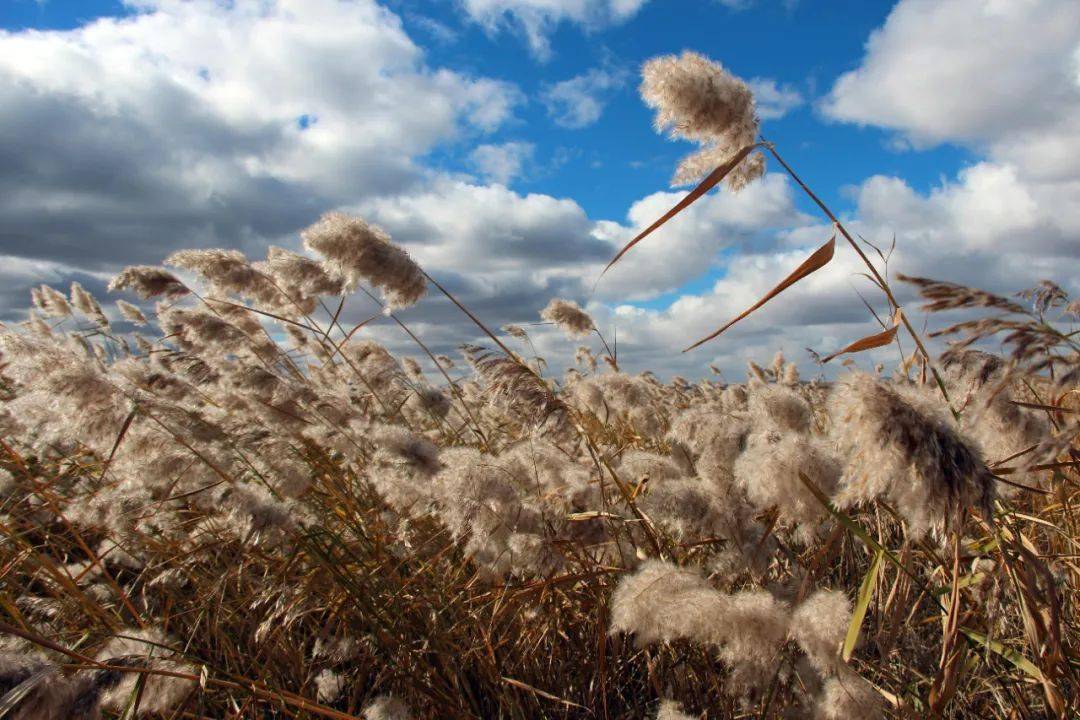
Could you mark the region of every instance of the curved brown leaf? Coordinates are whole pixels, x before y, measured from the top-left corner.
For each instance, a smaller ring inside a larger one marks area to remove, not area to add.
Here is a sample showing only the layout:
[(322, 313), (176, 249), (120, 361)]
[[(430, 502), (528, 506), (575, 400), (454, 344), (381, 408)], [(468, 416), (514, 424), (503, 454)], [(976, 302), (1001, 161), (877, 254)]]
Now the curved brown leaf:
[(892, 326), (879, 333), (864, 337), (848, 345), (842, 349), (829, 355), (822, 360), (822, 364), (829, 362), (832, 359), (843, 354), (855, 353), (871, 349), (885, 346), (893, 342), (897, 333), (899, 326), (899, 311), (897, 311)]
[(689, 351), (715, 338), (739, 321), (743, 319), (761, 307), (774, 297), (795, 283), (827, 264), (833, 258), (835, 247), (835, 234), (830, 240), (818, 249), (797, 268), (775, 287), (752, 306), (716, 331), (683, 350), (684, 353)]
[(761, 143), (756, 143), (743, 148), (728, 161), (717, 168), (679, 202), (660, 218), (626, 244), (608, 264), (601, 273), (600, 278), (635, 245), (714, 187), (755, 149), (761, 146)]

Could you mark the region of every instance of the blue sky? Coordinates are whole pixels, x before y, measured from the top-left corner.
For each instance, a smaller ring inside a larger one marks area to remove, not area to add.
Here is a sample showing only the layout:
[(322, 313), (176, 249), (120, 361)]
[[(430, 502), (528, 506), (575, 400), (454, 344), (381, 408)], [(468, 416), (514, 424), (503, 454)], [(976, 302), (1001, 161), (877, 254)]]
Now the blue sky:
[[(899, 175), (923, 192), (970, 161), (970, 153), (955, 145), (945, 144), (915, 152), (889, 150), (891, 133), (874, 127), (855, 128), (826, 120), (814, 109), (814, 101), (840, 74), (858, 66), (869, 34), (883, 22), (894, 4), (888, 1), (791, 3), (769, 1), (738, 8), (701, 0), (673, 0), (645, 5), (630, 22), (591, 31), (566, 22), (558, 26), (552, 36), (553, 57), (538, 62), (513, 30), (492, 33), (461, 15), (454, 3), (446, 0), (394, 0), (386, 4), (400, 15), (409, 34), (423, 44), (429, 63), (511, 81), (531, 98), (514, 121), (490, 138), (491, 142), (526, 140), (536, 145), (534, 173), (516, 183), (522, 190), (575, 198), (592, 216), (619, 218), (633, 200), (667, 183), (675, 164), (691, 145), (671, 142), (651, 131), (651, 114), (636, 95), (636, 68), (651, 56), (693, 49), (713, 57), (744, 78), (764, 76), (799, 91), (807, 102), (764, 126), (770, 138), (832, 205), (841, 209), (851, 209), (843, 188), (876, 173)], [(584, 128), (562, 128), (552, 122), (540, 97), (545, 88), (594, 67), (620, 67), (628, 74), (621, 87), (609, 92), (601, 120)], [(9, 29), (71, 29), (99, 17), (129, 14), (137, 10), (115, 0), (11, 0), (0, 12), (0, 26)], [(469, 146), (461, 144), (434, 149), (432, 163), (449, 170), (464, 170)], [(454, 33), (454, 39), (441, 36), (442, 29)], [(433, 31), (432, 20), (442, 27)]]
[[(448, 46), (435, 43), (429, 52), (437, 62), (498, 75), (519, 84), (532, 97), (540, 94), (545, 86), (606, 63), (629, 68), (631, 74), (623, 88), (613, 94), (602, 119), (594, 125), (580, 130), (558, 128), (549, 121), (542, 104), (534, 104), (526, 111), (526, 128), (507, 128), (505, 135), (512, 138), (517, 130), (536, 142), (547, 156), (564, 147), (581, 153), (559, 173), (536, 179), (528, 188), (554, 194), (569, 194), (604, 217), (617, 217), (633, 199), (666, 183), (677, 160), (690, 146), (666, 141), (651, 130), (651, 114), (636, 95), (636, 68), (649, 57), (690, 48), (713, 57), (743, 77), (765, 76), (798, 90), (809, 102), (765, 126), (770, 138), (835, 202), (843, 207), (842, 187), (877, 172), (900, 174), (922, 190), (958, 168), (966, 152), (946, 145), (922, 153), (898, 153), (887, 150), (888, 134), (878, 129), (855, 130), (822, 120), (811, 104), (817, 92), (826, 91), (838, 75), (857, 66), (868, 34), (886, 18), (892, 2), (839, 3), (809, 3), (789, 9), (781, 2), (766, 2), (738, 11), (715, 2), (674, 0), (646, 5), (632, 21), (590, 34), (567, 24), (560, 27), (552, 41), (558, 52), (548, 63), (538, 63), (522, 50), (520, 40), (509, 32), (491, 36), (474, 24), (462, 24), (448, 3), (424, 3), (427, 12), (463, 34), (460, 42)], [(629, 168), (634, 161), (645, 163), (644, 167)]]
[[(658, 135), (637, 93), (639, 66), (650, 57), (692, 48), (717, 60), (756, 87), (766, 134), (818, 193), (869, 239), (887, 243), (897, 234), (900, 270), (942, 274), (996, 289), (1076, 267), (1077, 140), (1080, 104), (1080, 12), (1067, 0), (940, 0), (850, 3), (767, 0), (384, 0), (276, 0), (267, 3), (157, 0), (8, 0), (0, 10), (0, 88), (9, 106), (0, 116), (5, 182), (19, 189), (20, 204), (0, 209), (0, 234), (11, 271), (2, 314), (16, 313), (28, 284), (83, 278), (93, 288), (126, 261), (153, 262), (184, 245), (222, 244), (258, 255), (269, 243), (296, 245), (296, 231), (327, 209), (342, 208), (368, 215), (499, 322), (530, 320), (552, 294), (572, 296), (619, 333), (640, 366), (696, 373), (710, 361), (732, 366), (775, 349), (828, 348), (868, 330), (865, 310), (850, 309), (858, 269), (842, 258), (788, 307), (771, 310), (727, 347), (672, 361), (660, 349), (714, 326), (772, 283), (829, 233), (812, 205), (775, 171), (739, 197), (715, 193), (628, 259), (597, 296), (589, 291), (597, 270), (614, 249), (677, 198), (667, 187), (674, 165), (693, 148)], [(440, 304), (412, 311), (448, 347), (465, 331)], [(1040, 260), (1014, 264), (1017, 243)], [(567, 349), (545, 335), (545, 351), (563, 357)]]

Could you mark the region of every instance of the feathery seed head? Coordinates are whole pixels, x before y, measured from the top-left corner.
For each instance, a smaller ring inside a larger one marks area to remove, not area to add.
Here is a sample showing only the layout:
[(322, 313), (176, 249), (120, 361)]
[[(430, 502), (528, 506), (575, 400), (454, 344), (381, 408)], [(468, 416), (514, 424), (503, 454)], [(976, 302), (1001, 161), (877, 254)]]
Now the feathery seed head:
[(809, 431), (811, 414), (808, 404), (791, 388), (773, 384), (753, 386), (748, 396), (748, 402), (750, 417), (755, 428), (774, 428), (781, 433), (795, 433), (802, 434)]
[(658, 642), (666, 642), (682, 638), (705, 642), (712, 640), (729, 606), (727, 599), (707, 582), (696, 569), (684, 568), (659, 560), (650, 560), (643, 563), (635, 573), (623, 576), (612, 597), (610, 608), (610, 628), (613, 633), (633, 633), (638, 647)]
[(834, 492), (844, 467), (826, 445), (818, 439), (792, 433), (778, 434), (766, 431), (753, 433), (748, 437), (746, 449), (734, 463), (733, 472), (737, 482), (751, 504), (760, 511), (776, 506), (782, 524), (796, 526), (799, 541), (810, 543), (817, 525), (827, 516), (825, 510), (800, 477), (800, 473), (806, 475), (819, 488), (829, 496)]
[(989, 518), (995, 492), (994, 479), (976, 450), (961, 438), (942, 413), (937, 413), (912, 394), (904, 395), (898, 386), (890, 386), (866, 374), (855, 374), (835, 386), (828, 400), (835, 438), (847, 452), (848, 466), (838, 499), (842, 506), (867, 501), (879, 496), (887, 497), (907, 520), (916, 536), (943, 522), (952, 524), (959, 520), (965, 508), (976, 508)]
[(315, 681), (318, 701), (325, 703), (332, 703), (338, 699), (345, 687), (345, 678), (332, 670), (328, 669), (323, 669), (316, 677)]
[(839, 652), (851, 618), (851, 603), (842, 591), (821, 589), (806, 598), (793, 612), (790, 631), (791, 637), (797, 642), (808, 657), (812, 666), (823, 675), (831, 673), (841, 661)]
[(541, 311), (540, 316), (544, 320), (554, 323), (570, 337), (575, 338), (586, 336), (595, 328), (592, 318), (574, 302), (569, 300), (555, 298)]
[(174, 300), (190, 293), (190, 289), (171, 273), (159, 267), (147, 266), (129, 266), (124, 269), (109, 282), (108, 289), (112, 291), (128, 289), (145, 299), (155, 298), (159, 297), (166, 300)]
[[(191, 673), (192, 669), (175, 659), (177, 655), (169, 648), (175, 643), (157, 628), (123, 630), (110, 640), (97, 654), (97, 659), (110, 664), (135, 664), (160, 670)], [(147, 675), (143, 684), (140, 714), (166, 714), (182, 701), (192, 689), (194, 682), (184, 679), (160, 675)], [(102, 708), (114, 711), (122, 711), (130, 701), (136, 691), (140, 674), (126, 673), (117, 684), (102, 694), (101, 699)]]
[(147, 324), (147, 319), (141, 310), (136, 306), (123, 300), (117, 300), (116, 305), (124, 318), (137, 326), (141, 326)]
[(815, 720), (850, 720), (855, 717), (864, 720), (879, 720), (884, 717), (881, 696), (871, 684), (846, 666), (842, 666), (840, 674), (826, 680), (815, 709)]
[(677, 702), (672, 700), (663, 700), (658, 707), (657, 714), (655, 720), (697, 720), (697, 718), (684, 712), (681, 705)]
[[(686, 184), (698, 180), (720, 165), (732, 159), (740, 150), (756, 141), (759, 127), (753, 94), (746, 83), (730, 73), (719, 64), (697, 53), (686, 51), (681, 56), (667, 55), (651, 59), (644, 65), (642, 73), (641, 95), (646, 104), (656, 110), (655, 125), (659, 131), (669, 131), (671, 135), (701, 143), (702, 149), (683, 160), (676, 173), (674, 184)], [(745, 160), (726, 177), (729, 187), (735, 192), (764, 173), (764, 159), (758, 152)]]
[(362, 715), (363, 720), (411, 720), (411, 715), (409, 709), (401, 700), (385, 694), (373, 700), (363, 708)]
[(102, 327), (108, 327), (109, 323), (100, 306), (96, 299), (77, 282), (73, 282), (71, 286), (71, 304), (85, 316), (92, 319), (95, 323)]
[(63, 294), (51, 287), (43, 284), (32, 293), (33, 299), (39, 310), (47, 317), (66, 317), (72, 315), (72, 309), (67, 299)]
[(426, 293), (426, 279), (420, 267), (405, 250), (391, 243), (389, 235), (380, 227), (369, 224), (362, 219), (341, 213), (327, 213), (317, 222), (301, 233), (306, 248), (323, 256), (327, 269), (343, 278), (348, 288), (354, 288), (362, 278), (382, 291), (389, 307), (393, 309), (407, 307), (416, 303)]
[(327, 272), (323, 264), (309, 258), (272, 245), (267, 251), (267, 261), (254, 265), (273, 277), (286, 293), (295, 297), (326, 295), (340, 295), (344, 289), (343, 279)]
[(519, 340), (527, 340), (528, 336), (525, 330), (518, 325), (509, 324), (502, 326), (502, 330), (512, 337)]

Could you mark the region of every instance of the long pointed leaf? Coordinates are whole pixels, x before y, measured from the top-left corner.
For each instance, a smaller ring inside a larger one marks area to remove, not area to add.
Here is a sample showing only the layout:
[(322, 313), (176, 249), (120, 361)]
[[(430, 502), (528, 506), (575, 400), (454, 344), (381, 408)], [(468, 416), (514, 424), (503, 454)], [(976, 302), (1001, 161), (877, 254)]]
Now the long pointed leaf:
[(717, 168), (679, 202), (660, 218), (626, 244), (607, 265), (601, 273), (600, 278), (635, 245), (714, 187), (753, 151), (762, 144), (756, 143), (743, 148), (727, 162)]
[[(923, 590), (936, 597), (934, 590), (926, 586), (921, 579), (913, 574), (888, 550), (882, 546), (864, 529), (856, 522), (834, 506), (823, 493), (804, 473), (800, 472), (799, 477), (803, 483), (833, 517), (908, 576)], [(958, 629), (971, 641), (986, 648), (1007, 660), (1016, 667), (1038, 681), (1044, 680), (1041, 670), (1021, 653), (972, 629), (962, 626)]]
[(703, 338), (682, 351), (687, 352), (715, 338), (732, 326), (761, 307), (773, 298), (795, 283), (811, 274), (831, 261), (835, 250), (835, 234), (831, 239), (817, 250), (789, 275), (756, 303), (713, 333)]
[(801, 471), (797, 475), (811, 493), (834, 518), (866, 544), (870, 548), (883, 554), (884, 558), (915, 582), (915, 584), (928, 593), (932, 594), (933, 590), (926, 585), (920, 578), (911, 571), (891, 552), (870, 535), (868, 531), (852, 518), (835, 506), (818, 486)]
[(861, 627), (876, 586), (879, 575), (879, 570), (884, 554), (880, 549), (875, 554), (870, 567), (862, 581), (842, 649), (842, 657), (845, 662), (849, 661), (860, 633)]
[(962, 626), (958, 629), (974, 642), (999, 655), (1036, 680), (1042, 681), (1044, 677), (1040, 669), (1036, 666), (1021, 653), (997, 641), (990, 639), (984, 634)]
[(130, 427), (138, 412), (137, 406), (130, 411), (130, 412), (124, 421), (110, 453), (102, 469), (100, 480), (103, 480), (112, 462), (119, 447)]

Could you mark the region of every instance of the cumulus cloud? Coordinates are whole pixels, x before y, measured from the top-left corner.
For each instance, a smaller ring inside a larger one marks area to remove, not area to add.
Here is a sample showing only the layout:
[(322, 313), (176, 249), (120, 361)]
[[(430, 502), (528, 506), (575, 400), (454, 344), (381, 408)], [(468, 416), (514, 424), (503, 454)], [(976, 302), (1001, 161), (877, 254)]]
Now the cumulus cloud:
[(469, 157), (470, 165), (488, 181), (506, 185), (523, 174), (526, 165), (532, 158), (535, 152), (535, 144), (525, 142), (507, 142), (500, 144), (482, 144), (472, 150)]
[(759, 116), (764, 120), (781, 118), (792, 110), (802, 105), (804, 101), (802, 94), (792, 86), (778, 84), (776, 80), (765, 78), (754, 78), (748, 82), (755, 96)]
[[(746, 253), (757, 247), (774, 245), (777, 231), (810, 221), (795, 209), (791, 185), (783, 175), (769, 173), (759, 182), (752, 184), (738, 194), (723, 190), (707, 195), (637, 245), (612, 268), (597, 287), (600, 297), (614, 301), (646, 300), (677, 289), (683, 284), (719, 267), (733, 252)], [(598, 222), (596, 232), (618, 249), (683, 198), (684, 193), (657, 192), (639, 200), (630, 207), (626, 224), (611, 222)]]
[(426, 66), (422, 52), (405, 34), (397, 17), (369, 0), (280, 0), (266, 3), (172, 2), (140, 2), (140, 12), (129, 17), (100, 19), (70, 31), (0, 32), (0, 204), (0, 252), (100, 268), (123, 262), (152, 262), (179, 246), (220, 244), (252, 247), (304, 225), (325, 208), (376, 193), (399, 192), (422, 181), (423, 169), (413, 161), (440, 143), (493, 130), (509, 119), (522, 94), (510, 84)]
[(1077, 278), (1080, 224), (1080, 4), (1066, 0), (1027, 0), (1018, 3), (993, 0), (901, 0), (867, 43), (866, 54), (858, 68), (839, 77), (821, 108), (832, 119), (882, 127), (896, 132), (915, 148), (942, 142), (962, 143), (987, 156), (923, 197), (897, 178), (872, 177), (859, 188), (859, 216), (873, 226), (894, 228), (931, 257), (943, 257), (930, 274), (963, 279), (1000, 291), (1031, 283), (1037, 273), (1067, 284)]
[(542, 92), (541, 97), (549, 115), (558, 126), (573, 129), (584, 128), (598, 121), (602, 114), (609, 95), (625, 84), (628, 74), (624, 69), (612, 67), (595, 68), (569, 79), (552, 84)]
[(607, 257), (611, 245), (592, 236), (593, 223), (575, 201), (542, 194), (521, 195), (500, 185), (479, 185), (442, 178), (425, 191), (373, 199), (356, 207), (359, 211), (391, 232), (396, 241), (405, 244), (425, 267), (439, 270), (462, 271), (484, 276), (493, 285), (503, 276), (511, 284), (519, 280), (563, 272)]
[[(1034, 253), (1075, 249), (1080, 227), (1080, 5), (1068, 0), (1027, 0), (1021, 3), (992, 0), (901, 0), (869, 41), (861, 66), (839, 78), (821, 107), (830, 118), (894, 129), (915, 146), (946, 141), (964, 143), (986, 154), (987, 159), (963, 171), (955, 182), (937, 189), (922, 207), (947, 213), (940, 220), (959, 230), (958, 241), (984, 250), (1008, 252), (1019, 245)], [(911, 191), (898, 186), (889, 194), (879, 182), (863, 191), (890, 197), (905, 208), (912, 206)], [(926, 227), (930, 216), (906, 212), (903, 217), (917, 227)]]
[[(296, 246), (294, 233), (331, 207), (358, 212), (381, 225), (490, 326), (534, 322), (551, 297), (569, 297), (583, 304), (609, 338), (617, 332), (620, 361), (628, 369), (699, 375), (711, 361), (736, 379), (747, 358), (765, 363), (777, 349), (804, 360), (804, 346), (830, 352), (876, 328), (852, 287), (883, 309), (852, 251), (840, 244), (834, 262), (714, 342), (684, 356), (677, 352), (746, 308), (826, 239), (832, 229), (798, 211), (794, 185), (774, 172), (737, 195), (713, 191), (638, 246), (592, 289), (600, 270), (618, 248), (677, 201), (679, 193), (656, 192), (637, 199), (623, 217), (593, 218), (574, 199), (510, 190), (536, 152), (528, 141), (494, 143), (485, 135), (509, 122), (523, 96), (512, 84), (430, 66), (394, 14), (367, 0), (281, 0), (261, 4), (159, 1), (126, 18), (98, 20), (71, 31), (0, 33), (0, 304), (7, 316), (25, 305), (27, 287), (43, 281), (64, 288), (73, 279), (98, 292), (110, 271), (127, 262), (155, 263), (178, 246), (228, 246), (260, 254), (269, 242)], [(868, 46), (862, 65), (836, 83), (824, 106), (834, 119), (888, 127), (913, 142), (962, 142), (983, 150), (985, 158), (924, 193), (895, 176), (872, 176), (851, 189), (855, 205), (846, 221), (854, 231), (883, 246), (898, 238), (888, 269), (961, 281), (1006, 293), (1052, 277), (1077, 293), (1080, 179), (1070, 122), (1080, 65), (1066, 30), (1072, 6), (1040, 0), (1017, 3), (903, 0)], [(589, 27), (631, 16), (642, 3), (475, 0), (476, 17), (518, 23), (516, 12), (533, 7), (544, 33), (564, 19)], [(599, 74), (615, 72), (604, 66), (548, 88), (553, 115), (571, 125), (592, 122), (618, 83)], [(414, 331), (439, 353), (482, 337), (454, 306), (434, 293), (404, 315)], [(1037, 92), (1017, 96), (1021, 113), (997, 102), (998, 89), (973, 70), (991, 75), (1014, 60), (1028, 68)], [(979, 30), (997, 50), (988, 57), (961, 33), (955, 39), (939, 27), (975, 9), (1000, 18), (995, 31)], [(475, 147), (465, 155), (479, 179), (454, 177), (424, 166), (423, 158), (443, 144), (464, 141)], [(803, 101), (795, 89), (762, 79), (755, 81), (763, 114), (782, 115)], [(569, 364), (575, 345), (541, 325), (528, 329), (553, 370)], [(363, 330), (407, 352), (409, 340), (383, 320)], [(952, 38), (961, 59), (911, 68)], [(857, 359), (862, 364), (897, 355), (885, 349)], [(1039, 43), (1054, 45), (1061, 63), (1043, 56)], [(904, 70), (929, 78), (924, 86), (901, 77)], [(1013, 146), (1027, 136), (1039, 139), (1021, 153)], [(901, 299), (913, 313), (913, 296), (901, 286)], [(1029, 42), (1046, 29), (1046, 43)]]
[[(633, 370), (662, 368), (668, 372), (698, 375), (708, 362), (722, 368), (730, 380), (742, 379), (746, 359), (764, 363), (779, 349), (800, 362), (806, 376), (815, 371), (804, 348), (826, 353), (880, 329), (855, 292), (865, 297), (883, 318), (888, 314), (883, 297), (861, 274), (865, 269), (856, 255), (839, 237), (833, 263), (797, 284), (713, 342), (683, 356), (677, 352), (720, 326), (759, 299), (831, 235), (831, 227), (804, 216), (793, 216), (779, 232), (751, 235), (739, 253), (724, 257), (724, 274), (703, 292), (684, 293), (666, 307), (655, 309), (617, 303), (609, 307), (594, 302), (588, 309), (604, 332), (617, 326), (621, 364)], [(894, 236), (897, 244), (888, 264), (889, 272), (946, 279), (1009, 294), (1050, 277), (1075, 294), (1080, 293), (1080, 253), (1074, 239), (1080, 227), (1066, 224), (1016, 181), (1015, 174), (992, 163), (981, 163), (964, 170), (955, 181), (945, 182), (923, 195), (898, 177), (872, 176), (855, 189), (856, 206), (846, 223), (849, 229), (887, 251)], [(649, 238), (627, 255), (627, 262), (640, 252), (642, 274), (663, 265), (660, 253), (677, 254)], [(894, 346), (855, 357), (856, 362), (867, 370), (880, 360), (892, 368), (900, 358)], [(892, 283), (910, 317), (918, 318), (918, 300), (908, 285)], [(680, 253), (688, 247), (690, 256), (711, 257), (706, 246), (697, 253), (681, 236), (677, 240)], [(543, 335), (535, 341), (550, 352), (557, 351), (558, 337)], [(902, 337), (907, 352), (912, 348), (910, 340)], [(650, 262), (641, 256), (655, 252)]]
[(524, 36), (533, 55), (540, 60), (547, 60), (551, 57), (550, 35), (560, 22), (572, 22), (591, 30), (626, 21), (633, 17), (648, 0), (460, 0), (464, 12), (471, 18), (492, 32), (508, 27)]
[[(1019, 3), (901, 0), (883, 27), (872, 36), (861, 66), (838, 79), (822, 108), (833, 119), (894, 129), (914, 148), (940, 142), (961, 142), (986, 156), (924, 193), (897, 176), (872, 176), (851, 190), (856, 205), (845, 220), (851, 230), (886, 249), (896, 239), (888, 270), (957, 281), (1007, 294), (1049, 278), (1080, 294), (1080, 169), (1078, 57), (1080, 5), (1042, 0)], [(879, 328), (856, 295), (856, 289), (884, 316), (886, 310), (880, 294), (860, 275), (863, 269), (854, 253), (841, 242), (834, 263), (797, 285), (715, 341), (685, 356), (676, 352), (738, 314), (794, 268), (831, 234), (829, 226), (795, 213), (778, 176), (766, 176), (744, 226), (735, 223), (734, 197), (710, 196), (714, 209), (729, 204), (719, 216), (729, 221), (723, 230), (710, 226), (710, 206), (698, 205), (635, 248), (600, 287), (600, 296), (587, 308), (607, 332), (617, 325), (622, 364), (631, 369), (657, 368), (694, 375), (709, 361), (738, 379), (746, 358), (764, 362), (779, 348), (806, 363), (805, 347), (827, 353)], [(707, 290), (683, 293), (665, 308), (618, 303), (653, 296), (657, 288), (685, 283), (690, 270), (716, 262), (719, 250), (724, 274)], [(678, 195), (658, 194), (637, 202), (629, 224), (599, 223), (597, 232), (619, 245), (672, 204)], [(802, 99), (782, 97), (784, 88), (758, 81), (756, 90), (765, 113), (781, 114)], [(892, 365), (898, 358), (895, 348), (885, 348), (855, 358), (865, 368), (880, 360)], [(917, 315), (917, 300), (909, 287), (895, 284), (909, 315)], [(540, 332), (536, 340), (542, 351), (557, 352), (558, 337)]]
[(840, 77), (821, 107), (830, 118), (893, 129), (917, 147), (947, 141), (967, 143), (986, 150), (994, 158), (1020, 167), (1029, 175), (1045, 179), (1074, 177), (1080, 174), (1080, 63), (1080, 4), (1067, 0), (901, 0), (867, 43), (866, 56), (858, 68)]
[[(441, 178), (424, 191), (374, 199), (352, 208), (385, 228), (426, 268), (493, 328), (506, 323), (526, 324), (538, 321), (538, 312), (553, 297), (569, 297), (578, 300), (605, 323), (604, 330), (618, 333), (620, 350), (632, 368), (701, 373), (705, 356), (678, 358), (676, 345), (696, 329), (715, 321), (717, 309), (702, 297), (698, 313), (682, 309), (696, 304), (690, 295), (667, 311), (639, 311), (623, 303), (670, 293), (709, 270), (726, 249), (737, 265), (728, 274), (740, 277), (740, 294), (725, 294), (726, 307), (734, 307), (770, 276), (764, 272), (744, 273), (741, 268), (771, 261), (778, 269), (798, 252), (787, 246), (786, 228), (813, 227), (822, 235), (828, 232), (794, 209), (791, 186), (783, 176), (772, 174), (736, 196), (725, 191), (709, 194), (629, 254), (591, 291), (603, 266), (634, 233), (676, 202), (678, 193), (654, 193), (633, 204), (624, 222), (591, 219), (574, 200), (539, 194), (521, 194), (507, 188)], [(407, 313), (430, 345), (450, 352), (464, 341), (486, 341), (456, 308), (435, 294)], [(529, 327), (554, 370), (569, 365), (576, 345), (542, 327)], [(374, 333), (393, 347), (408, 350), (408, 339), (375, 327)], [(659, 353), (652, 345), (656, 338), (665, 338), (668, 353)], [(848, 307), (848, 317), (862, 317)]]

